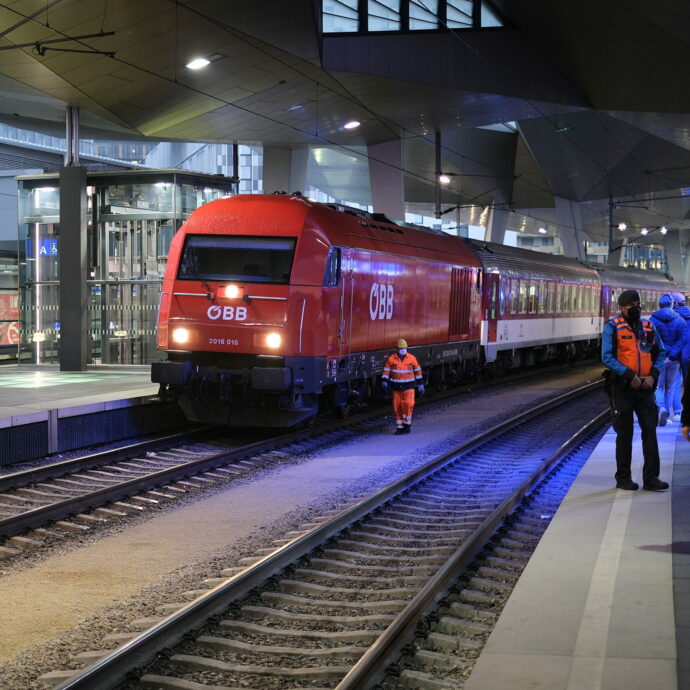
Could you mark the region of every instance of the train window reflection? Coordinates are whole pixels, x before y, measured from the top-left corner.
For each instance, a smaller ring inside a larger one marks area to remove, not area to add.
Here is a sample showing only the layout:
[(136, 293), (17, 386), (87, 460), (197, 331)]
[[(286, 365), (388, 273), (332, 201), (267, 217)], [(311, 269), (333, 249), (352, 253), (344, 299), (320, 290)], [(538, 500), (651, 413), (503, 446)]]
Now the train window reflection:
[(187, 235), (177, 277), (182, 280), (228, 280), (258, 283), (288, 284), (294, 255), (296, 238), (214, 235)]

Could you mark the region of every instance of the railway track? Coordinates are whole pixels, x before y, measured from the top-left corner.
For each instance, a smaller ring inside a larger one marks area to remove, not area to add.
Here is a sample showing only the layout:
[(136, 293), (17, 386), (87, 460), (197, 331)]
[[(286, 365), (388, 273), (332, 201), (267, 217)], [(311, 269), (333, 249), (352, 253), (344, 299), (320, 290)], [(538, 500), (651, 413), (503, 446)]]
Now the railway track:
[[(312, 428), (275, 435), (271, 438), (250, 442), (228, 439), (209, 428), (169, 435), (151, 440), (14, 473), (0, 476), (0, 557), (15, 556), (28, 549), (34, 549), (70, 533), (79, 533), (175, 499), (188, 492), (205, 488), (284, 460), (291, 452), (338, 441), (349, 435), (384, 424), (388, 411), (378, 409), (335, 421), (322, 421)], [(457, 391), (430, 396), (429, 403), (459, 395)], [(467, 389), (473, 391), (493, 384), (478, 384)], [(511, 380), (520, 381), (525, 375), (516, 375)]]
[[(386, 668), (415, 635), (421, 617), (428, 615), (525, 495), (575, 445), (603, 421), (605, 411), (582, 430), (575, 420), (591, 418), (593, 406), (601, 406), (601, 394), (589, 395), (598, 385), (590, 385), (532, 410), (435, 459), (345, 511), (325, 518), (323, 523), (259, 558), (257, 563), (236, 573), (225, 571), (186, 594), (190, 602), (172, 602), (158, 611), (160, 619), (135, 622), (143, 632), (122, 633), (103, 641), (106, 646), (122, 645), (113, 651), (96, 650), (79, 655), (77, 662), (94, 664), (64, 681), (60, 689), (128, 687), (189, 688), (213, 686), (217, 688), (365, 688), (382, 678)], [(44, 682), (62, 682), (68, 673), (61, 671), (43, 677)], [(439, 653), (428, 649), (414, 656), (432, 656)], [(138, 669), (136, 681), (127, 680)]]
[[(15, 555), (19, 550), (40, 545), (39, 540), (58, 536), (60, 532), (74, 533), (178, 497), (192, 490), (205, 488), (275, 462), (283, 462), (291, 449), (335, 441), (346, 432), (343, 422), (320, 427), (318, 431), (305, 431), (280, 435), (260, 441), (238, 442), (215, 436), (202, 438), (209, 430), (168, 436), (0, 477), (0, 555)], [(34, 530), (30, 536), (21, 536), (29, 530)]]

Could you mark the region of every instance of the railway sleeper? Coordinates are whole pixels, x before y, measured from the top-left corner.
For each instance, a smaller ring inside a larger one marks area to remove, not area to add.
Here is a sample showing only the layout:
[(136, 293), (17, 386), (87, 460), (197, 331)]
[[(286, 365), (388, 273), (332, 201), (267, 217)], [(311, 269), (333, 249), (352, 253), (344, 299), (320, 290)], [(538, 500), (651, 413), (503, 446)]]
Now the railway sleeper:
[(399, 683), (402, 687), (411, 688), (417, 690), (457, 690), (458, 686), (455, 681), (438, 678), (430, 674), (409, 669), (406, 669), (401, 672), (399, 679)]
[(466, 668), (470, 665), (470, 661), (461, 658), (455, 655), (449, 654), (428, 649), (418, 649), (414, 657), (414, 661), (418, 664), (431, 671), (439, 669), (452, 670)]
[(516, 572), (520, 573), (528, 562), (528, 558), (513, 558), (509, 559), (490, 555), (484, 559), (485, 564), (490, 567), (507, 571), (508, 572)]
[(319, 679), (340, 679), (350, 670), (350, 666), (331, 666), (295, 668), (272, 667), (253, 665), (234, 664), (214, 659), (196, 656), (175, 654), (170, 658), (169, 663), (201, 671), (210, 671), (219, 673), (232, 674), (279, 676), (290, 678)]
[(407, 554), (398, 553), (394, 556), (382, 555), (379, 553), (370, 553), (340, 549), (324, 549), (323, 556), (328, 559), (360, 563), (367, 565), (373, 560), (380, 565), (385, 566), (391, 566), (395, 567), (397, 564), (404, 563), (416, 566), (421, 565), (441, 565), (448, 560), (443, 554), (437, 555), (424, 553), (427, 550), (414, 552)]
[(510, 583), (512, 587), (517, 581), (520, 575), (521, 570), (513, 573), (504, 569), (494, 568), (485, 565), (480, 567), (477, 572), (484, 578), (494, 581), (505, 582)]
[(283, 621), (296, 621), (310, 623), (328, 623), (333, 625), (356, 626), (372, 623), (383, 625), (388, 624), (394, 620), (395, 614), (377, 614), (354, 616), (311, 614), (299, 613), (286, 610), (260, 606), (244, 605), (241, 610), (243, 615), (253, 618)]
[[(281, 580), (278, 585), (283, 589), (292, 591), (317, 595), (330, 594), (336, 596), (342, 596), (355, 595), (361, 597), (363, 593), (361, 588), (350, 588), (327, 586), (317, 584), (298, 580)], [(379, 599), (411, 599), (418, 591), (418, 587), (410, 587), (406, 588), (376, 589), (367, 588), (366, 594)]]
[(513, 585), (511, 584), (492, 579), (488, 579), (483, 577), (473, 576), (469, 581), (467, 587), (471, 589), (496, 595), (509, 594), (513, 589)]
[(497, 612), (490, 609), (481, 608), (458, 601), (453, 601), (447, 609), (448, 614), (456, 618), (462, 619), (482, 621), (488, 621), (492, 626), (498, 618)]
[(323, 558), (313, 558), (311, 564), (315, 567), (328, 568), (338, 572), (348, 574), (353, 571), (359, 573), (383, 575), (388, 573), (398, 575), (408, 576), (420, 574), (429, 576), (433, 574), (438, 570), (438, 566), (412, 565), (399, 563), (394, 565), (388, 566), (365, 565), (354, 563), (350, 561), (340, 561)]
[(395, 576), (387, 577), (361, 576), (352, 574), (334, 573), (326, 571), (304, 568), (296, 569), (294, 574), (298, 577), (316, 581), (331, 582), (336, 581), (341, 584), (348, 582), (365, 585), (374, 584), (384, 584), (393, 587), (398, 587), (406, 585), (417, 585), (422, 586), (429, 580), (428, 576), (420, 575), (401, 575), (397, 572)]
[(429, 633), (424, 642), (425, 647), (433, 651), (442, 652), (451, 652), (481, 650), (483, 644), (477, 640), (456, 635), (449, 635), (438, 632)]
[(381, 529), (374, 530), (362, 528), (351, 531), (348, 535), (349, 539), (357, 542), (362, 541), (377, 545), (394, 545), (390, 548), (396, 548), (396, 545), (407, 545), (407, 548), (423, 548), (428, 545), (432, 545), (437, 548), (448, 546), (456, 546), (465, 538), (473, 533), (473, 529), (469, 527), (461, 530), (453, 530), (450, 536), (434, 537), (423, 531), (418, 537), (403, 533), (399, 530)]
[(404, 600), (387, 599), (382, 601), (353, 601), (345, 599), (314, 599), (278, 592), (265, 592), (261, 594), (261, 599), (279, 606), (294, 606), (306, 608), (316, 607), (320, 609), (337, 608), (360, 610), (382, 611), (386, 613), (396, 613), (404, 609), (408, 602)]
[(499, 597), (496, 595), (486, 591), (468, 588), (462, 590), (459, 596), (460, 600), (469, 603), (480, 604), (489, 607), (495, 606)]
[(188, 680), (176, 678), (171, 676), (165, 676), (154, 674), (146, 674), (139, 680), (139, 686), (144, 690), (249, 690), (246, 688), (231, 688), (227, 686), (209, 685)]
[(450, 615), (443, 615), (435, 626), (435, 631), (448, 635), (488, 635), (491, 631), (493, 626), (479, 621), (460, 618)]
[(233, 639), (204, 635), (195, 640), (196, 644), (203, 647), (228, 652), (259, 654), (273, 656), (308, 656), (316, 659), (333, 656), (338, 658), (357, 659), (367, 651), (367, 646), (357, 646), (318, 648), (261, 645), (248, 643)]
[(343, 643), (350, 642), (372, 644), (381, 634), (381, 630), (370, 630), (364, 629), (336, 631), (304, 630), (285, 629), (273, 627), (246, 621), (222, 620), (219, 625), (224, 631), (235, 634), (264, 636), (269, 635), (299, 640), (320, 640)]
[(403, 555), (409, 552), (412, 555), (419, 554), (421, 547), (427, 555), (449, 555), (455, 551), (455, 545), (441, 546), (434, 546), (423, 548), (422, 545), (418, 546), (404, 547), (399, 545), (371, 544), (364, 541), (359, 541), (342, 539), (337, 542), (337, 546), (347, 549), (358, 549), (364, 552), (371, 552), (375, 554), (386, 553), (388, 552)]

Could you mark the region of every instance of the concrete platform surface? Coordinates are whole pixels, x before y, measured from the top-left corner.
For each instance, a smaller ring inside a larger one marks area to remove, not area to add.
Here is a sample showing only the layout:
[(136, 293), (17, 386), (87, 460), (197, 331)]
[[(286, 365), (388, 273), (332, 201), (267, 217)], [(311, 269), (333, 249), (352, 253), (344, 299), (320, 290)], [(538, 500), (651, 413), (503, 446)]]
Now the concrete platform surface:
[[(523, 573), (464, 689), (473, 690), (690, 690), (690, 448), (690, 444), (683, 439), (677, 422), (657, 430), (662, 461), (661, 478), (673, 484), (667, 492), (615, 490), (615, 433), (609, 429), (577, 478)], [(633, 444), (633, 478), (641, 485), (641, 443), (638, 429)]]
[(86, 414), (126, 405), (139, 404), (157, 393), (158, 385), (150, 382), (150, 367), (92, 367), (84, 372), (61, 372), (56, 365), (2, 365), (0, 369), (0, 428), (46, 420), (51, 410), (60, 410), (60, 416)]

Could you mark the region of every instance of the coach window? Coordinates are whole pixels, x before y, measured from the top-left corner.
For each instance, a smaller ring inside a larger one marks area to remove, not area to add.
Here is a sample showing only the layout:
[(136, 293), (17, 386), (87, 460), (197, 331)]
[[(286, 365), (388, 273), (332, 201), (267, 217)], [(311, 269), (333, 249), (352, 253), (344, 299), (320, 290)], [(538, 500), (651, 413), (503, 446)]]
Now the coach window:
[(338, 286), (341, 274), (341, 249), (337, 247), (332, 247), (329, 252), (323, 286)]
[(519, 313), (523, 314), (526, 313), (527, 305), (528, 281), (524, 280), (519, 280)]
[(547, 283), (543, 280), (539, 280), (539, 298), (537, 308), (538, 313), (545, 313), (547, 310), (547, 292), (546, 294), (547, 287)]
[(547, 309), (548, 313), (552, 314), (555, 312), (556, 296), (556, 284), (552, 281), (548, 281), (547, 287), (548, 293), (548, 304)]
[(529, 286), (529, 291), (528, 310), (530, 314), (536, 313), (537, 309), (538, 282), (532, 279)]
[(503, 278), (500, 279), (499, 302), (499, 315), (502, 316), (505, 314), (506, 306), (506, 302), (509, 298), (508, 291), (508, 281)]

